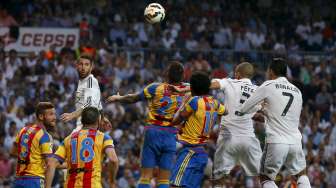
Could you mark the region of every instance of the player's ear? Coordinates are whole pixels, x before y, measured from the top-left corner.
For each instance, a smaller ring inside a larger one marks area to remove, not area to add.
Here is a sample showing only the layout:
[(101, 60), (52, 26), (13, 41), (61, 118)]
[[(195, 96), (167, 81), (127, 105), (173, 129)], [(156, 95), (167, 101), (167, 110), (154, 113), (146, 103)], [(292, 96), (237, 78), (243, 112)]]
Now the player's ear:
[(37, 116), (38, 120), (39, 120), (43, 121), (44, 119), (44, 114), (40, 114)]

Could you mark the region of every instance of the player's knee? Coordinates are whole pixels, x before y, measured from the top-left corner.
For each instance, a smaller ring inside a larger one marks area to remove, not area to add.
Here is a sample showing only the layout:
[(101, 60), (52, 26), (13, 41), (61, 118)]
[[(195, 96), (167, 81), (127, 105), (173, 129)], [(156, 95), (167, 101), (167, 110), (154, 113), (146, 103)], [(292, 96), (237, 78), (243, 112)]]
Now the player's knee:
[(141, 175), (140, 179), (151, 179), (153, 176), (153, 169), (151, 168), (142, 168), (141, 171)]
[(171, 174), (169, 170), (165, 170), (161, 169), (160, 168), (158, 176), (158, 180), (168, 180), (170, 178), (170, 174)]

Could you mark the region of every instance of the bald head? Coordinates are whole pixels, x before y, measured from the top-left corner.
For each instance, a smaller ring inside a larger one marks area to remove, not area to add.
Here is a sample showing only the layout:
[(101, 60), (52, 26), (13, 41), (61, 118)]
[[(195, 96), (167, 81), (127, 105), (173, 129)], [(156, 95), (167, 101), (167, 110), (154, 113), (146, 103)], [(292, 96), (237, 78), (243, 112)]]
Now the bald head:
[(246, 78), (251, 79), (254, 75), (254, 69), (253, 65), (247, 62), (243, 62), (243, 63), (238, 64), (235, 71), (236, 77), (238, 79)]

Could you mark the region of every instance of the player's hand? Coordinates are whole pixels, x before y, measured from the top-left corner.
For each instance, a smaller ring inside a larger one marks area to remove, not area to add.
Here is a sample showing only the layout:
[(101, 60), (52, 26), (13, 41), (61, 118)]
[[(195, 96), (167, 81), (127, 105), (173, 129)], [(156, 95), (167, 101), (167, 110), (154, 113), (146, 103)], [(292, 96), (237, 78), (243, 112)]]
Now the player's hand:
[(116, 102), (120, 100), (121, 98), (120, 93), (119, 95), (119, 91), (116, 95), (113, 95), (108, 97), (106, 102), (109, 103)]
[(68, 122), (72, 120), (73, 118), (73, 114), (71, 113), (65, 113), (61, 115), (60, 119), (64, 122)]
[(255, 121), (262, 122), (265, 122), (265, 120), (267, 117), (266, 111), (262, 110), (259, 110), (259, 111), (255, 113), (255, 115), (251, 118)]
[(108, 131), (112, 129), (112, 125), (111, 122), (107, 119), (109, 118), (104, 117), (101, 121), (99, 125), (99, 130), (103, 132), (104, 132)]

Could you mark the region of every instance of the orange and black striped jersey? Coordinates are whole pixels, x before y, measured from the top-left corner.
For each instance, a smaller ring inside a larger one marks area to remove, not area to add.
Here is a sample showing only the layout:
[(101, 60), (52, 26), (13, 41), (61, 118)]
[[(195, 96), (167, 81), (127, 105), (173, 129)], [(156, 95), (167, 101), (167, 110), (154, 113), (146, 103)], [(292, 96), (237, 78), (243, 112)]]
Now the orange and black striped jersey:
[(101, 176), (102, 164), (104, 157), (104, 153), (105, 149), (110, 147), (114, 147), (112, 138), (108, 135), (94, 129), (81, 129), (79, 132), (75, 132), (68, 136), (58, 148), (53, 156), (61, 162), (66, 161), (68, 171), (64, 187), (67, 188), (83, 187), (88, 188), (102, 188), (101, 180)]

